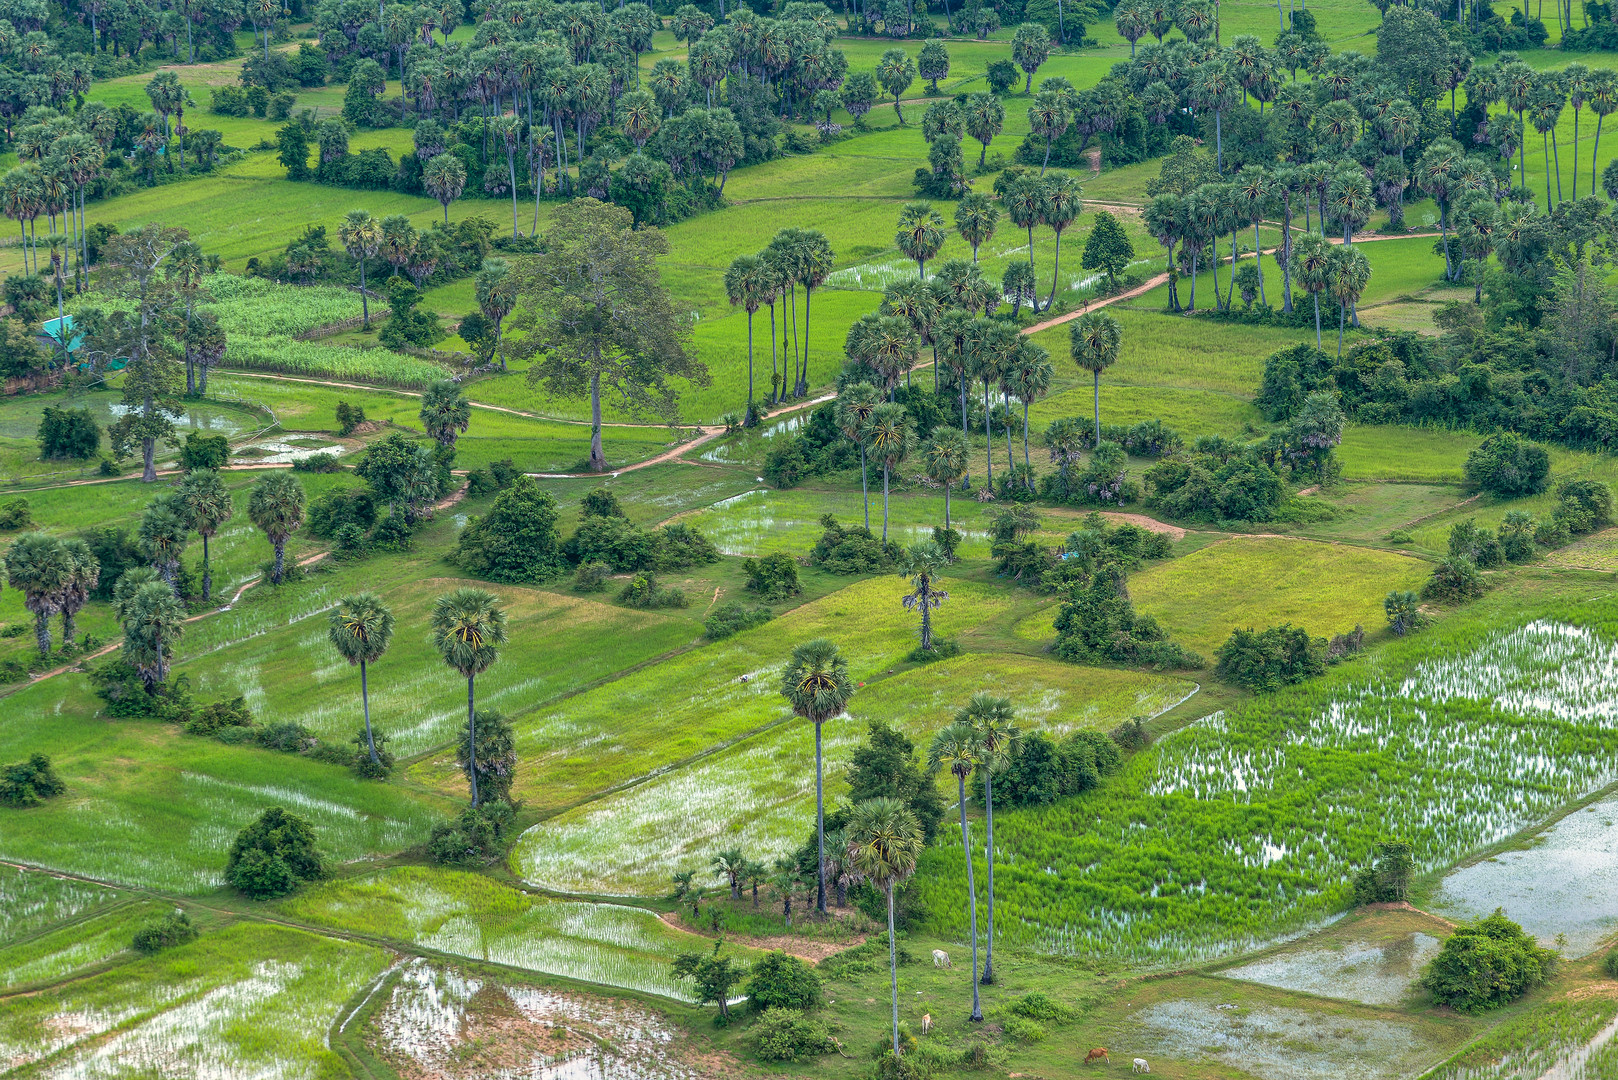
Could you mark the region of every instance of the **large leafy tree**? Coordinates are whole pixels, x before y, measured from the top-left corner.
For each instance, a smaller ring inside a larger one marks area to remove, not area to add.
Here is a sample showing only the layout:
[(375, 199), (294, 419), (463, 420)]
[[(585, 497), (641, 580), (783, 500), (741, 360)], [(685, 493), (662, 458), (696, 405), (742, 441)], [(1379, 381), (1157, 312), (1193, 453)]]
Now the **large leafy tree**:
[(472, 807), (480, 805), (476, 764), (478, 760), (476, 743), (475, 678), (498, 660), (499, 649), (506, 643), (506, 615), (498, 597), (483, 589), (463, 587), (439, 597), (435, 602), (430, 621), (432, 641), (445, 663), (466, 679), (468, 694), (467, 760), (475, 766), (468, 768)]
[(523, 307), (516, 319), (525, 332), (517, 352), (533, 360), (527, 379), (559, 397), (589, 397), (592, 416), (590, 470), (605, 471), (607, 463), (602, 445), (602, 391), (610, 392), (631, 412), (652, 412), (672, 420), (676, 417), (676, 394), (670, 380), (677, 377), (703, 387), (710, 382), (706, 367), (687, 352), (688, 321), (675, 311), (660, 277), (655, 258), (668, 252), (667, 238), (655, 227), (635, 229), (629, 210), (587, 198), (566, 203), (553, 213), (545, 251), (514, 270)]
[(271, 578), (273, 584), (279, 585), (283, 577), (286, 540), (302, 525), (305, 503), (305, 494), (302, 484), (289, 472), (276, 471), (266, 474), (255, 483), (251, 492), (248, 509), (249, 518), (266, 536), (274, 548), (274, 561)]
[(1004, 768), (1013, 746), (1021, 735), (1014, 723), (1014, 713), (1010, 699), (980, 692), (973, 695), (967, 706), (958, 713), (955, 722), (967, 726), (974, 732), (979, 755), (981, 759), (979, 771), (984, 783), (984, 799), (986, 816), (987, 910), (987, 931), (985, 961), (981, 977), (983, 983), (993, 983), (994, 896), (993, 777), (996, 772)]
[(1099, 381), (1101, 373), (1117, 362), (1121, 351), (1122, 329), (1118, 321), (1105, 311), (1086, 312), (1073, 323), (1070, 332), (1070, 353), (1075, 363), (1082, 369), (1092, 373), (1094, 384), (1094, 414), (1096, 447), (1100, 446), (1099, 401)]
[(822, 734), (822, 724), (844, 712), (856, 689), (849, 675), (846, 659), (831, 641), (821, 638), (807, 642), (795, 648), (781, 676), (780, 691), (795, 714), (813, 723), (815, 732), (816, 768), (817, 908), (823, 914), (826, 909), (825, 881), (826, 875)]
[(109, 238), (103, 246), (99, 262), (101, 290), (128, 305), (105, 320), (107, 338), (96, 350), (109, 356), (127, 356), (123, 387), (123, 405), (129, 410), (116, 428), (115, 443), (139, 442), (143, 459), (143, 482), (156, 481), (155, 449), (158, 439), (171, 440), (174, 435), (173, 417), (179, 413), (176, 395), (179, 384), (179, 364), (172, 345), (172, 334), (178, 328), (185, 301), (176, 278), (161, 272), (165, 264), (190, 237), (184, 229), (149, 225)]
[(388, 648), (394, 629), (394, 616), (381, 597), (374, 593), (366, 591), (342, 597), (329, 614), (329, 639), (340, 654), (351, 664), (359, 667), (361, 677), (362, 705), (368, 754), (372, 766), (380, 766), (380, 761), (372, 728), (368, 700), (368, 666), (380, 658)]
[(205, 603), (210, 599), (212, 582), (209, 545), (211, 538), (234, 516), (234, 502), (217, 470), (199, 469), (187, 473), (178, 486), (177, 495), (186, 515), (188, 527), (199, 534), (203, 542), (202, 585), (202, 598)]
[(23, 594), (24, 606), (35, 618), (36, 643), (42, 657), (48, 656), (51, 648), (49, 619), (62, 610), (63, 599), (73, 574), (72, 560), (59, 539), (43, 532), (32, 532), (18, 538), (6, 553), (5, 568), (10, 586)]
[(979, 991), (977, 910), (973, 861), (967, 825), (965, 784), (968, 778), (982, 762), (976, 731), (968, 724), (957, 721), (936, 732), (929, 750), (928, 763), (931, 773), (946, 769), (957, 781), (957, 802), (960, 818), (961, 837), (968, 881), (968, 903), (972, 953), (973, 1006), (970, 1020), (982, 1023), (983, 1015)]
[(913, 812), (900, 799), (880, 798), (865, 801), (855, 806), (844, 830), (850, 864), (857, 873), (884, 894), (887, 903), (890, 952), (890, 981), (892, 1008), (892, 1044), (895, 1057), (900, 1054), (898, 1018), (897, 967), (894, 910), (894, 889), (912, 875), (924, 846), (922, 829)]

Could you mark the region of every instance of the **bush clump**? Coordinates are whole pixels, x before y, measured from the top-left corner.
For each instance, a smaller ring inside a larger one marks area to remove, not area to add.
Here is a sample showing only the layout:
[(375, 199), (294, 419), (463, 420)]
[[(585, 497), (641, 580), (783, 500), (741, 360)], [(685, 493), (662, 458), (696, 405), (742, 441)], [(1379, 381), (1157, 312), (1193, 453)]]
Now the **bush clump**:
[(1436, 566), (1428, 581), (1424, 584), (1420, 594), (1421, 599), (1450, 603), (1458, 603), (1482, 596), (1486, 589), (1484, 581), (1475, 564), (1467, 558), (1453, 556)]
[(1043, 1022), (1064, 1022), (1075, 1019), (1076, 1011), (1053, 1000), (1042, 992), (1030, 992), (1015, 1000), (1010, 1007), (1010, 1011), (1015, 1015), (1031, 1020)]
[(162, 918), (149, 921), (136, 932), (131, 945), (136, 951), (149, 955), (157, 953), (163, 949), (187, 943), (197, 938), (198, 932), (187, 913), (181, 909), (177, 909)]
[(26, 761), (8, 765), (0, 775), (0, 805), (18, 808), (36, 806), (45, 800), (64, 794), (66, 785), (54, 771), (51, 761), (46, 755), (34, 753)]
[(752, 966), (744, 991), (748, 996), (750, 1010), (761, 1011), (772, 1008), (803, 1010), (818, 1006), (822, 999), (820, 980), (815, 971), (800, 959), (777, 949)]
[(757, 559), (751, 558), (744, 560), (743, 567), (747, 577), (747, 589), (757, 593), (764, 602), (780, 601), (801, 592), (797, 563), (789, 554), (776, 552)]
[(760, 1058), (767, 1061), (798, 1062), (833, 1052), (837, 1047), (824, 1024), (789, 1008), (769, 1008), (763, 1012), (753, 1030), (757, 1040), (757, 1051)]
[(750, 607), (736, 601), (730, 601), (714, 610), (704, 621), (705, 634), (711, 640), (722, 640), (742, 631), (764, 624), (774, 617), (770, 608), (761, 605)]
[(1217, 652), (1216, 677), (1256, 692), (1271, 691), (1325, 673), (1328, 643), (1322, 638), (1311, 638), (1303, 628), (1285, 624), (1262, 631), (1236, 629)]
[(223, 729), (229, 727), (252, 727), (253, 717), (242, 696), (231, 699), (221, 700), (194, 711), (190, 719), (185, 722), (184, 729), (190, 734), (205, 736), (216, 736)]
[(305, 883), (326, 877), (326, 866), (318, 850), (314, 831), (309, 822), (279, 807), (264, 810), (259, 818), (238, 833), (229, 851), (225, 877), (231, 885), (248, 897), (261, 900), (285, 896)]
[(1103, 777), (1116, 771), (1123, 761), (1119, 746), (1111, 738), (1098, 732), (1082, 730), (1072, 733), (1058, 741), (1042, 732), (1035, 731), (1014, 742), (994, 780), (996, 801), (1019, 806), (1048, 805), (1063, 797), (1077, 794), (1095, 787)]
[(1499, 910), (1474, 924), (1461, 926), (1447, 939), (1422, 976), (1421, 982), (1439, 1004), (1447, 1005), (1463, 1013), (1479, 1013), (1509, 1003), (1547, 979), (1555, 962), (1555, 952), (1540, 947), (1533, 937)]
[(1005, 1033), (1010, 1037), (1020, 1042), (1032, 1043), (1044, 1040), (1047, 1035), (1046, 1027), (1037, 1021), (1019, 1016), (1007, 1020), (1004, 1026)]
[(29, 528), (34, 524), (30, 504), (26, 498), (17, 496), (0, 503), (0, 530), (5, 532), (18, 531)]
[(487, 514), (472, 520), (461, 532), (453, 562), (470, 573), (487, 580), (510, 584), (528, 584), (549, 581), (561, 575), (565, 569), (554, 528), (557, 515), (555, 500), (530, 477), (521, 474), (497, 499)]
[(472, 866), (486, 863), (499, 855), (515, 817), (515, 809), (504, 800), (484, 801), (477, 808), (467, 807), (454, 822), (440, 822), (433, 827), (427, 843), (427, 854), (432, 861), (441, 865)]
[(1502, 498), (1514, 498), (1537, 494), (1545, 491), (1550, 471), (1549, 455), (1545, 448), (1513, 432), (1501, 432), (1488, 438), (1468, 455), (1463, 469), (1468, 485)]
[(617, 598), (619, 602), (631, 607), (643, 609), (680, 608), (687, 606), (687, 600), (681, 590), (660, 586), (652, 573), (636, 574), (620, 592)]
[(1198, 668), (1205, 663), (1202, 657), (1168, 640), (1167, 634), (1151, 616), (1137, 614), (1128, 595), (1121, 569), (1113, 565), (1099, 568), (1086, 588), (1074, 589), (1068, 601), (1063, 604), (1054, 625), (1058, 635), (1052, 651), (1061, 659), (1078, 663), (1108, 662), (1145, 665), (1157, 668)]
[(902, 554), (898, 545), (890, 543), (885, 545), (876, 539), (868, 528), (857, 526), (840, 526), (832, 515), (828, 514), (819, 519), (824, 531), (809, 555), (810, 564), (833, 573), (846, 575), (879, 573), (888, 570)]
[(573, 584), (574, 591), (587, 594), (604, 591), (606, 582), (612, 571), (606, 563), (598, 561), (587, 561), (579, 565), (575, 572)]

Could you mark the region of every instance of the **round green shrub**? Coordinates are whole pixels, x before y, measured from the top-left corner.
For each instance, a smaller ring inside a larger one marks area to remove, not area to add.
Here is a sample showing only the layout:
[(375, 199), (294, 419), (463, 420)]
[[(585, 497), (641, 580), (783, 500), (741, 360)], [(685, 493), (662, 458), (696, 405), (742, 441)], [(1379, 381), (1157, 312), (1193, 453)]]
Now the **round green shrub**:
[(754, 965), (744, 989), (749, 998), (749, 1007), (756, 1012), (772, 1008), (804, 1010), (820, 1005), (822, 991), (817, 973), (799, 958), (779, 950), (771, 953)]

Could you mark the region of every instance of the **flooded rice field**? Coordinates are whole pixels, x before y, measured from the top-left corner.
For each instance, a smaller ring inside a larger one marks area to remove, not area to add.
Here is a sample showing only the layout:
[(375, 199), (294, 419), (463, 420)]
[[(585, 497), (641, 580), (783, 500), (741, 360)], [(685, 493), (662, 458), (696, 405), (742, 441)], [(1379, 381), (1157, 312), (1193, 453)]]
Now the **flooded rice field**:
[(1226, 977), (1294, 991), (1376, 1005), (1395, 1005), (1410, 994), (1423, 968), (1439, 950), (1439, 939), (1421, 932), (1412, 932), (1389, 942), (1353, 941), (1336, 946), (1308, 944), (1221, 973)]

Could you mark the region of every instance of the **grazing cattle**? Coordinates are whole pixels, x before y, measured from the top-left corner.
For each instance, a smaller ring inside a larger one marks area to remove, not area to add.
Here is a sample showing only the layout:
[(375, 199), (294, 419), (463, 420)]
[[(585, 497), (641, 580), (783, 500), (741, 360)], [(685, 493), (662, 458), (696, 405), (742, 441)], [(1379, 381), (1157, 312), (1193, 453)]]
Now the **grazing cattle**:
[(1110, 1059), (1107, 1048), (1101, 1047), (1091, 1048), (1085, 1059), (1085, 1065), (1095, 1060), (1103, 1060), (1110, 1064)]
[(1145, 1059), (1135, 1058), (1132, 1064), (1132, 1072), (1137, 1073), (1150, 1073), (1150, 1068), (1148, 1063)]
[(932, 952), (932, 956), (935, 967), (951, 968), (952, 966), (949, 954), (943, 950), (935, 948)]
[(922, 1034), (929, 1034), (933, 1022), (930, 1013), (923, 1015), (921, 1022)]

